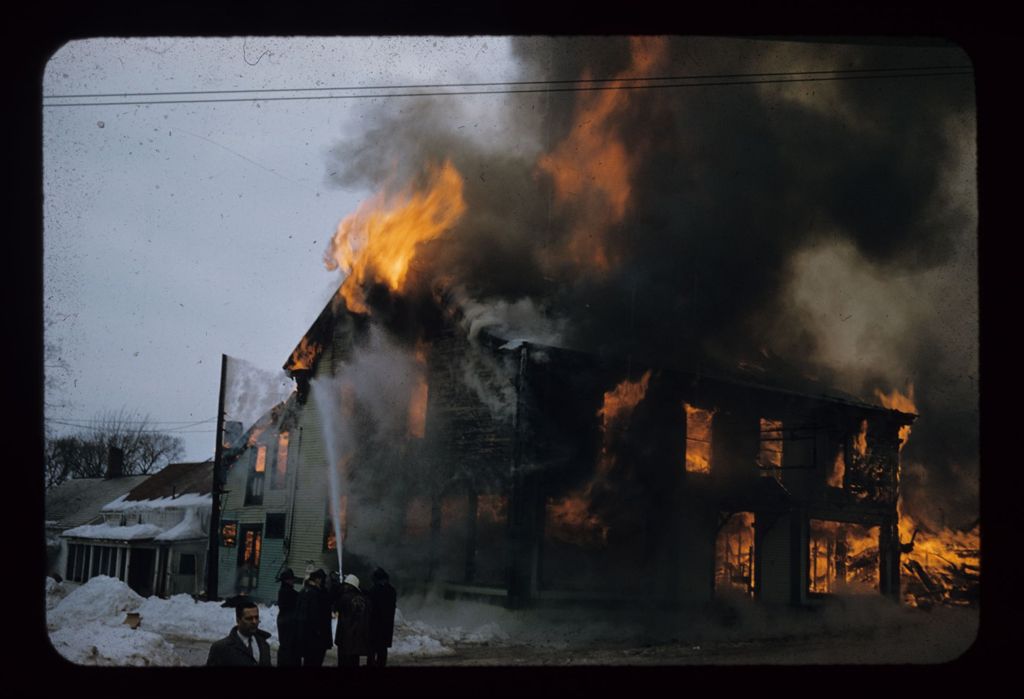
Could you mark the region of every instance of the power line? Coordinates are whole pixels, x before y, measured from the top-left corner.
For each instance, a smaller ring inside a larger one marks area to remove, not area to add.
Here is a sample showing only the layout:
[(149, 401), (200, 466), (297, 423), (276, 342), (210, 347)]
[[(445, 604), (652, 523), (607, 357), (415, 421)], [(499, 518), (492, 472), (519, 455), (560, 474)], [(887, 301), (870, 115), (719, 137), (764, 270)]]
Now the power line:
[(319, 92), (340, 91), (453, 88), (600, 83), (617, 82), (692, 80), (795, 76), (832, 74), (837, 75), (850, 74), (919, 71), (958, 70), (971, 70), (971, 66), (923, 66), (921, 67), (898, 68), (847, 69), (698, 75), (678, 76), (604, 78), (548, 80), (418, 84), (375, 86), (318, 87), (302, 88), (270, 88), (147, 92), (129, 92), (98, 94), (93, 93), (87, 94), (43, 95), (44, 99), (101, 98), (184, 95), (268, 93), (291, 92)]
[[(956, 70), (940, 72), (897, 73), (820, 77), (786, 78), (756, 80), (729, 80), (714, 82), (621, 85), (603, 85), (501, 90), (464, 90), (456, 91), (331, 95), (311, 95), (279, 97), (258, 97), (176, 100), (115, 101), (101, 102), (71, 102), (59, 104), (44, 104), (45, 107), (128, 106), (139, 106), (163, 104), (187, 104), (210, 103), (291, 101), (306, 100), (365, 99), (403, 97), (441, 97), (452, 96), (542, 93), (681, 88), (819, 82), (828, 81), (936, 77), (973, 75), (973, 70)], [(245, 92), (258, 92), (254, 90)]]
[(106, 424), (113, 421), (123, 424), (148, 424), (152, 425), (169, 424), (177, 424), (186, 426), (215, 421), (217, 416), (197, 421), (193, 420), (150, 420), (146, 419), (138, 420), (131, 420), (115, 418), (109, 420), (101, 418), (81, 418), (58, 416), (63, 419), (78, 422)]

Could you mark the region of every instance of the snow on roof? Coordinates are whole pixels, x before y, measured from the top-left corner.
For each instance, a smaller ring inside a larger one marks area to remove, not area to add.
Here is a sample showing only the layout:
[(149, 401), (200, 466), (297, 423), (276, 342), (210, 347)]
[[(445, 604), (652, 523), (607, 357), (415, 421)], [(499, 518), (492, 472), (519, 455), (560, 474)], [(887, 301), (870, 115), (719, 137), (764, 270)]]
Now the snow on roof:
[(199, 507), (212, 508), (212, 499), (211, 494), (183, 493), (174, 497), (166, 497), (144, 500), (127, 500), (128, 494), (124, 494), (103, 506), (101, 512), (131, 512), (164, 509), (175, 509)]
[(71, 479), (46, 491), (44, 508), (47, 525), (65, 529), (88, 523), (97, 517), (104, 504), (125, 494), (149, 477), (148, 476), (129, 476), (109, 479), (101, 478)]
[(206, 536), (197, 512), (197, 508), (193, 507), (189, 507), (186, 511), (183, 519), (178, 524), (155, 537), (158, 541), (171, 541), (202, 538)]
[(95, 525), (84, 525), (63, 531), (62, 536), (71, 537), (127, 541), (153, 538), (162, 533), (164, 529), (154, 524), (140, 524), (128, 526), (122, 526), (107, 524), (99, 524)]

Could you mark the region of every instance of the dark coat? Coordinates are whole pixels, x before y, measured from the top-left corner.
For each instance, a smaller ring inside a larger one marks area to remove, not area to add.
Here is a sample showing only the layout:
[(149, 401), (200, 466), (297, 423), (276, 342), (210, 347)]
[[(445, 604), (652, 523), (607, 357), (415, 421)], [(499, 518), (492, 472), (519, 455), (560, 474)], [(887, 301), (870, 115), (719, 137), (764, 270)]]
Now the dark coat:
[[(247, 645), (243, 643), (237, 632), (237, 625), (229, 633), (226, 637), (213, 643), (210, 649), (206, 665), (211, 666), (256, 666), (257, 662), (249, 653)], [(253, 635), (259, 649), (260, 658), (258, 664), (260, 666), (271, 666), (271, 653), (269, 645), (266, 639), (271, 635), (267, 632), (256, 629)]]
[(327, 590), (308, 585), (298, 594), (296, 608), (297, 632), (302, 656), (331, 648), (331, 605)]
[(371, 612), (371, 603), (368, 597), (351, 585), (344, 585), (337, 603), (338, 619), (335, 640), (339, 655), (369, 655), (370, 651), (369, 640), (369, 628)]
[(300, 654), (299, 641), (299, 624), (297, 616), (297, 607), (299, 594), (290, 583), (282, 582), (278, 595), (278, 606), (277, 627), (279, 643), (278, 660), (278, 665), (287, 665), (298, 664), (298, 658)]
[(395, 588), (387, 582), (376, 582), (367, 594), (371, 604), (371, 610), (369, 630), (369, 640), (371, 648), (388, 648), (392, 646), (397, 595)]

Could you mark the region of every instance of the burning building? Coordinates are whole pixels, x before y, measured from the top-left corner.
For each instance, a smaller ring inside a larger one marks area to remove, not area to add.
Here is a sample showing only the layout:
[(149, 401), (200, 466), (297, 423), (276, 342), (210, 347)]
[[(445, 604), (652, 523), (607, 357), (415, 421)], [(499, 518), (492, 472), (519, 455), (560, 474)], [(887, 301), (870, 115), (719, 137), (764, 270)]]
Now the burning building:
[[(487, 329), (466, 333), (464, 312), (450, 299), (440, 298), (431, 332), (403, 350), (400, 337), (389, 338), (364, 314), (353, 312), (334, 298), (284, 365), (296, 382), (296, 393), (238, 439), (222, 521), (221, 592), (274, 597), (274, 571), (311, 566), (368, 573), (377, 564), (396, 572), (405, 586), (440, 585), (447, 594), (483, 598), (517, 607), (555, 601), (624, 599), (642, 592), (668, 604), (696, 603), (737, 591), (768, 602), (801, 604), (820, 594), (863, 591), (899, 597), (900, 547), (898, 520), (900, 431), (916, 416), (831, 392), (782, 389), (705, 367), (653, 366), (503, 336)], [(380, 356), (401, 353), (408, 363), (389, 386), (359, 356)]]
[[(976, 464), (975, 386), (969, 383), (976, 345), (949, 346), (947, 327), (972, 327), (977, 290), (931, 272), (969, 269), (971, 247), (952, 244), (971, 230), (971, 196), (950, 197), (952, 173), (973, 171), (963, 145), (973, 102), (961, 52), (952, 47), (785, 47), (791, 70), (856, 65), (873, 80), (854, 79), (844, 67), (820, 86), (827, 98), (764, 81), (677, 92), (643, 82), (692, 71), (685, 57), (706, 42), (667, 36), (560, 43), (536, 37), (512, 47), (530, 76), (578, 77), (574, 89), (545, 95), (508, 94), (494, 138), (461, 132), (460, 102), (417, 100), (400, 109), (384, 103), (364, 134), (333, 149), (330, 173), (337, 184), (382, 187), (338, 226), (325, 254), (326, 266), (345, 275), (339, 288), (283, 365), (296, 389), (265, 421), (228, 440), (232, 464), (226, 474), (219, 590), (272, 597), (276, 570), (311, 566), (365, 573), (380, 564), (403, 586), (421, 584), (517, 606), (567, 600), (615, 601), (642, 591), (670, 605), (700, 602), (722, 594), (750, 595), (766, 602), (800, 604), (822, 595), (863, 592), (899, 598), (901, 574), (923, 578), (904, 564), (926, 536), (900, 530), (902, 485), (939, 485), (959, 511), (976, 514), (965, 477)], [(951, 388), (941, 397), (927, 388), (915, 467), (901, 469), (901, 452), (917, 407), (863, 397), (908, 380)], [(740, 42), (726, 73), (751, 77), (773, 70), (771, 45)], [(908, 65), (908, 51), (920, 65), (960, 66), (955, 74), (904, 75), (891, 90), (894, 65)], [(930, 500), (918, 486), (912, 512), (924, 513)], [(950, 322), (931, 323), (938, 305)]]

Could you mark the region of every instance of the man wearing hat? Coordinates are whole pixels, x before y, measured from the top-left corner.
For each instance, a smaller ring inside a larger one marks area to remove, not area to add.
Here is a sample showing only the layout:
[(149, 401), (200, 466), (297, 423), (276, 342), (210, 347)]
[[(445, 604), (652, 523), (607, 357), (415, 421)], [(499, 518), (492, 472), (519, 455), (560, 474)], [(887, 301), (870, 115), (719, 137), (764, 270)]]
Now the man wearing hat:
[(369, 628), (371, 609), (370, 601), (359, 589), (359, 580), (355, 575), (347, 574), (342, 581), (341, 593), (337, 603), (338, 619), (335, 640), (338, 650), (338, 667), (359, 667), (359, 656), (369, 656)]
[(281, 583), (277, 599), (278, 609), (277, 624), (279, 644), (277, 659), (277, 667), (299, 666), (301, 656), (299, 646), (297, 608), (299, 594), (294, 588), (295, 576), (291, 568), (287, 568), (278, 576)]
[(392, 645), (397, 594), (395, 588), (390, 585), (388, 573), (379, 567), (373, 573), (374, 584), (367, 594), (370, 601), (369, 647), (368, 666), (384, 667), (387, 661), (388, 649)]
[(267, 639), (271, 634), (259, 629), (259, 610), (256, 603), (245, 599), (235, 599), (233, 605), (235, 609), (236, 623), (226, 637), (213, 643), (208, 654), (207, 666), (271, 666), (271, 652)]
[(331, 605), (325, 585), (326, 575), (322, 569), (317, 569), (310, 574), (303, 589), (298, 596), (296, 610), (299, 652), (301, 657), (301, 665), (305, 667), (322, 667), (325, 654), (331, 645)]

